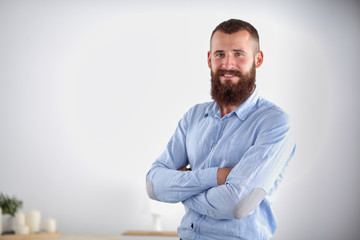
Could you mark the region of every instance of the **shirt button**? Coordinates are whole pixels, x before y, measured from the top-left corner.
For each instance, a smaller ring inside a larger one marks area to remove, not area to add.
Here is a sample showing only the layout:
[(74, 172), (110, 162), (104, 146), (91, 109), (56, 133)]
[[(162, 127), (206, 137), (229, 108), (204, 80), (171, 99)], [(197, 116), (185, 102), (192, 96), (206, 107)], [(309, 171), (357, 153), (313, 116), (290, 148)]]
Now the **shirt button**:
[(191, 223), (191, 227), (193, 230), (193, 223)]

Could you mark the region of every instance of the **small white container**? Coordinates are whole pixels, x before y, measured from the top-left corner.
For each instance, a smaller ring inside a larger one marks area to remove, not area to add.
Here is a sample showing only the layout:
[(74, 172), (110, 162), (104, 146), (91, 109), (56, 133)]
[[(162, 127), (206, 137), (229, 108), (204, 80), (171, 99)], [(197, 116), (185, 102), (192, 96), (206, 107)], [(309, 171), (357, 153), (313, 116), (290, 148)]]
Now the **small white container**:
[(51, 219), (47, 219), (45, 222), (45, 231), (49, 233), (55, 233), (56, 231), (56, 223), (55, 219), (49, 218)]
[(17, 226), (21, 226), (25, 225), (25, 214), (21, 212), (17, 212), (15, 215), (15, 227)]
[(35, 233), (40, 232), (41, 216), (40, 212), (34, 209), (32, 209), (26, 213), (26, 225), (29, 226), (30, 233)]

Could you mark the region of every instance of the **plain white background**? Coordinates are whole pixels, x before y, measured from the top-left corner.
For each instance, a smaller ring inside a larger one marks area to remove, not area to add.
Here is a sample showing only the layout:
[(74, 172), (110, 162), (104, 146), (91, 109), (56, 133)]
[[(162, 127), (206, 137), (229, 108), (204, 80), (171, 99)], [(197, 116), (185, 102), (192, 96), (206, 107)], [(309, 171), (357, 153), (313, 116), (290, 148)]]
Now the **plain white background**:
[[(257, 71), (257, 85), (261, 95), (285, 109), (291, 116), (297, 140), (297, 150), (280, 190), (274, 209), (280, 223), (274, 239), (357, 239), (360, 233), (358, 226), (360, 219), (359, 161), (358, 152), (359, 80), (360, 4), (355, 1), (197, 1), (81, 1), (62, 0), (44, 1), (14, 1), (0, 0), (0, 192), (16, 196), (24, 201), (23, 212), (35, 208), (42, 212), (43, 219), (50, 217), (56, 218), (60, 233), (119, 234), (129, 229), (151, 230), (151, 209), (156, 208), (147, 197), (145, 189), (145, 176), (153, 161), (161, 154), (182, 115), (194, 104), (210, 100), (210, 79), (206, 59), (211, 31), (222, 21), (232, 18), (238, 18), (251, 22), (258, 30), (265, 57), (263, 66)], [(163, 228), (175, 231), (183, 213), (182, 204), (164, 204)]]

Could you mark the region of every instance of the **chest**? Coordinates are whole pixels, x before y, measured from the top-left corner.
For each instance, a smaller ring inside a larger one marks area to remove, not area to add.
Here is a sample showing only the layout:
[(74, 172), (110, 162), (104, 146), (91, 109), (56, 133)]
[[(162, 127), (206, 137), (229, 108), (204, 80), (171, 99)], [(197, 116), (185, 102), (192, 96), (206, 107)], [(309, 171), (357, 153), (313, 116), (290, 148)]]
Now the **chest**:
[(210, 117), (204, 118), (197, 121), (190, 125), (187, 133), (186, 142), (187, 153), (190, 164), (193, 169), (212, 167), (233, 167), (239, 162), (246, 151), (253, 145), (256, 140), (257, 133), (257, 128), (255, 123), (250, 121), (242, 121), (236, 116), (221, 119)]

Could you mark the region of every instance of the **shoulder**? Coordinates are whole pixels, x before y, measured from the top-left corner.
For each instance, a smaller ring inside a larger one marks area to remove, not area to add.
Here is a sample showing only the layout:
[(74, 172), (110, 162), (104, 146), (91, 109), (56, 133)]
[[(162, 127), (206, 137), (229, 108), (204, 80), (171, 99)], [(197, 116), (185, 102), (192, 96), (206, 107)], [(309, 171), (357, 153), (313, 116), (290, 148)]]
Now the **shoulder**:
[(260, 97), (259, 97), (257, 103), (256, 101), (255, 109), (257, 109), (253, 112), (256, 113), (256, 118), (265, 122), (272, 125), (276, 125), (281, 124), (281, 125), (285, 124), (289, 124), (290, 120), (289, 115), (280, 107), (264, 98)]

